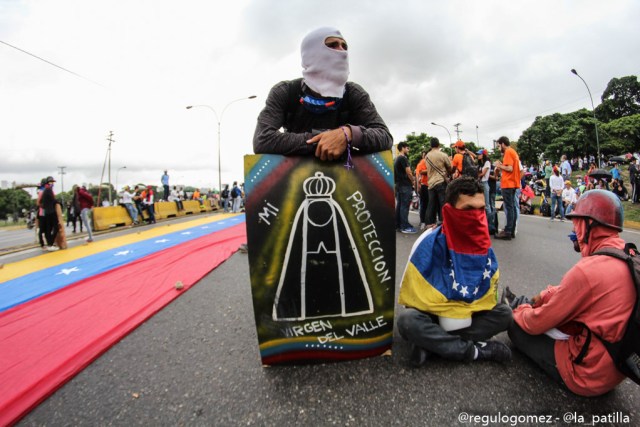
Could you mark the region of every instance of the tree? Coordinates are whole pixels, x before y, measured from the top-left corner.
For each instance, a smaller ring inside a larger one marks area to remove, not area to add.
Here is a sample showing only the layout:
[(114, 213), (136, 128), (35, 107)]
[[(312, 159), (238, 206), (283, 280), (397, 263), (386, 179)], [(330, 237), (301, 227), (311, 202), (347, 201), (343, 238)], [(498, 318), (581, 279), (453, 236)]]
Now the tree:
[(28, 210), (36, 205), (35, 204), (28, 192), (22, 189), (8, 189), (4, 190), (0, 190), (0, 218), (7, 218), (8, 216), (12, 216), (17, 219), (20, 215), (23, 209)]
[(421, 159), (421, 155), (422, 151), (430, 151), (430, 145), (431, 137), (424, 133), (420, 133), (419, 135), (411, 134), (406, 136), (406, 142), (409, 147), (409, 153), (408, 157), (411, 168), (414, 169), (417, 165)]
[(607, 134), (607, 139), (609, 143), (607, 147), (611, 154), (619, 154), (636, 151), (640, 151), (640, 113), (635, 115), (623, 117), (602, 125), (603, 133)]
[(628, 77), (616, 78), (611, 79), (602, 95), (601, 99), (602, 103), (596, 108), (596, 115), (598, 119), (604, 122), (608, 122), (625, 117), (640, 114), (640, 83), (636, 76), (626, 76)]

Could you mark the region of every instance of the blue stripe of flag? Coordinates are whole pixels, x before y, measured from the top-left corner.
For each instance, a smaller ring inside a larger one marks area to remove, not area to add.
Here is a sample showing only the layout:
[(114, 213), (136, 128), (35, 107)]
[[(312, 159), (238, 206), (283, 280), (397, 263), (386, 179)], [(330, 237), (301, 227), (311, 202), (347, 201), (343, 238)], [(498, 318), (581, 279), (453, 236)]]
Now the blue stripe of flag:
[(22, 276), (0, 284), (0, 312), (33, 299), (60, 289), (74, 283), (127, 264), (159, 251), (187, 242), (241, 223), (245, 221), (244, 214), (212, 223), (201, 225), (115, 248)]

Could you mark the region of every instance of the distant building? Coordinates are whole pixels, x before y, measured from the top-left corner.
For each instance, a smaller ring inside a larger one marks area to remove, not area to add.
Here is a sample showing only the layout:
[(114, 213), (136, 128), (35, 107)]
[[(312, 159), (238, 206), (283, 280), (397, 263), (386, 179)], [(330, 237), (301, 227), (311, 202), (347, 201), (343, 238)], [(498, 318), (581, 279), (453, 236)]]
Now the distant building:
[(0, 188), (3, 189), (9, 189), (10, 187), (10, 185), (8, 181), (4, 180), (3, 179), (0, 183)]

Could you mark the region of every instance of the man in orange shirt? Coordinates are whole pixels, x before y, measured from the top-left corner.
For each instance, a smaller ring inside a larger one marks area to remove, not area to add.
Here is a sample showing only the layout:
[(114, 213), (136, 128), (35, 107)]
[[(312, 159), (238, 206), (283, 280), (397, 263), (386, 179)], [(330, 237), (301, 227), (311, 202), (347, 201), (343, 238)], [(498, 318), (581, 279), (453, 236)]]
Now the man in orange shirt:
[(415, 174), (416, 172), (416, 192), (420, 198), (420, 208), (419, 210), (420, 226), (421, 231), (426, 228), (426, 213), (429, 199), (428, 194), (428, 183), (427, 168), (425, 158), (428, 151), (422, 150), (422, 158), (416, 167)]
[(463, 141), (459, 140), (454, 144), (454, 147), (456, 154), (454, 154), (451, 164), (453, 173), (453, 180), (461, 176), (463, 165), (464, 154), (466, 151), (466, 147)]
[(506, 218), (506, 224), (504, 229), (494, 236), (499, 239), (510, 240), (515, 237), (515, 230), (517, 215), (516, 208), (517, 204), (516, 195), (516, 189), (521, 188), (520, 163), (519, 156), (515, 150), (510, 147), (510, 141), (506, 136), (502, 136), (497, 140), (500, 150), (503, 154), (503, 158), (502, 162), (496, 160), (495, 168), (501, 170), (501, 190)]

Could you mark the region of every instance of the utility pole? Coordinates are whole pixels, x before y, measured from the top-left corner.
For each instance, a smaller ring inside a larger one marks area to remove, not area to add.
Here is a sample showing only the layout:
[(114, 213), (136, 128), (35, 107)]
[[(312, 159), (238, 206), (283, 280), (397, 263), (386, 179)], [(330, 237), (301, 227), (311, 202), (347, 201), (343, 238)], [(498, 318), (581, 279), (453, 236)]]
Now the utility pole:
[(114, 142), (113, 137), (113, 131), (110, 131), (109, 137), (107, 140), (109, 141), (108, 152), (108, 171), (109, 193), (109, 204), (112, 205), (112, 201), (111, 182), (111, 144)]
[(455, 131), (457, 135), (457, 140), (461, 140), (460, 137), (460, 133), (464, 132), (459, 130), (459, 125), (460, 127), (461, 123), (457, 123), (453, 125), (455, 127)]
[[(61, 193), (64, 193), (64, 178), (63, 178), (66, 173), (64, 170), (67, 167), (65, 166), (58, 166), (59, 170), (60, 169), (59, 173), (61, 178)], [(64, 198), (62, 195), (63, 201), (64, 203)]]

